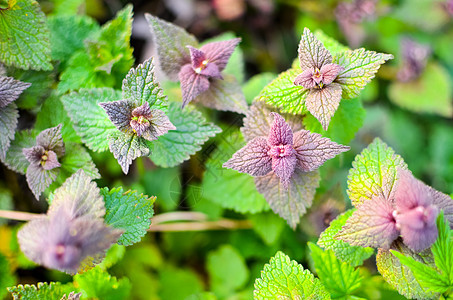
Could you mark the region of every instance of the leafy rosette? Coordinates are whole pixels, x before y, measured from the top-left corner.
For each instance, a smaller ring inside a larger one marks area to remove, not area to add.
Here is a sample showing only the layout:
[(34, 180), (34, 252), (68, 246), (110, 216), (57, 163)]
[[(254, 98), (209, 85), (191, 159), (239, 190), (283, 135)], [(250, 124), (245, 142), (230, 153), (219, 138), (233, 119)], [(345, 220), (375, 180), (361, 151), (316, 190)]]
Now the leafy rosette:
[(294, 132), (291, 127), (280, 114), (268, 110), (263, 103), (255, 103), (247, 114), (242, 131), (248, 144), (236, 152), (231, 159), (224, 163), (223, 167), (231, 169), (254, 176), (257, 189), (266, 199), (274, 211), (287, 220), (288, 224), (293, 228), (298, 224), (300, 217), (311, 204), (317, 187), (319, 183), (319, 175), (316, 170), (327, 160), (332, 158), (342, 152), (349, 150), (351, 148), (336, 143), (318, 134), (302, 129)]
[(331, 118), (335, 113), (342, 99), (350, 99), (358, 96), (360, 91), (375, 75), (381, 64), (394, 57), (392, 55), (379, 53), (362, 49), (350, 50), (336, 43), (334, 47), (330, 45), (334, 52), (333, 55), (324, 45), (309, 29), (305, 28), (298, 49), (298, 54), (300, 67), (296, 64), (290, 69), (282, 73), (261, 92), (260, 97), (269, 104), (275, 106), (285, 112), (300, 114), (305, 114), (307, 110), (320, 122), (324, 130), (328, 129)]
[(19, 115), (17, 107), (13, 102), (18, 99), (22, 92), (32, 84), (19, 81), (13, 78), (0, 75), (0, 159), (4, 160), (11, 141), (13, 139)]
[(335, 239), (344, 241), (353, 246), (371, 247), (379, 248), (377, 259), (378, 268), (384, 278), (402, 294), (408, 297), (430, 299), (433, 295), (423, 290), (409, 269), (401, 264), (389, 250), (396, 250), (419, 261), (429, 264), (432, 260), (432, 254), (429, 249), (436, 240), (438, 235), (436, 219), (442, 209), (448, 221), (453, 225), (453, 200), (447, 195), (433, 189), (414, 177), (401, 157), (380, 140), (376, 139), (369, 147), (356, 157), (348, 178), (348, 194), (356, 210), (346, 219), (341, 229), (335, 234)]
[[(247, 104), (239, 84), (236, 79), (228, 74), (222, 73), (241, 39), (237, 38), (221, 41), (208, 42), (200, 47), (197, 40), (183, 29), (149, 14), (145, 14), (147, 19), (156, 45), (160, 64), (162, 71), (167, 75), (170, 80), (176, 81), (180, 81), (182, 96), (182, 107), (184, 107), (190, 102), (197, 102), (208, 107), (220, 110), (225, 110), (244, 113), (247, 108)], [(227, 94), (234, 93), (234, 99)]]
[(29, 259), (48, 268), (55, 269), (73, 274), (90, 266), (104, 256), (106, 250), (119, 239), (123, 231), (106, 225), (103, 218), (105, 211), (104, 202), (99, 189), (84, 172), (80, 170), (72, 176), (59, 188), (55, 192), (47, 214), (33, 219), (24, 226), (18, 233), (18, 238), (21, 249)]

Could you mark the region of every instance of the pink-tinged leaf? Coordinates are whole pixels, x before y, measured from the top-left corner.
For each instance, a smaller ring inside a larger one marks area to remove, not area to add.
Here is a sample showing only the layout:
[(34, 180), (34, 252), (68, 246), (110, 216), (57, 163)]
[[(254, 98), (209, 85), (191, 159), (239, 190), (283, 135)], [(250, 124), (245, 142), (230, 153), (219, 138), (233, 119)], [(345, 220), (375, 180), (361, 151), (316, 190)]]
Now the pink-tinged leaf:
[(147, 20), (157, 49), (158, 59), (161, 68), (166, 75), (173, 81), (178, 81), (178, 74), (183, 66), (191, 63), (189, 51), (186, 46), (198, 47), (198, 43), (194, 36), (188, 33), (182, 28), (165, 21), (149, 14), (144, 14)]
[(41, 146), (46, 150), (50, 150), (54, 151), (57, 155), (59, 157), (63, 156), (65, 152), (65, 149), (63, 140), (61, 132), (62, 125), (60, 123), (58, 126), (46, 129), (39, 134), (36, 139), (37, 145)]
[(289, 148), (290, 150), (285, 152), (290, 152), (286, 156), (280, 157), (272, 157), (272, 169), (275, 174), (279, 177), (284, 188), (288, 188), (289, 182), (291, 177), (294, 173), (296, 166), (297, 160), (295, 156), (294, 148)]
[(160, 110), (156, 109), (152, 110), (152, 117), (150, 121), (151, 126), (143, 133), (142, 137), (150, 141), (156, 140), (159, 136), (166, 134), (169, 130), (176, 130), (176, 128), (171, 122), (168, 117), (164, 112)]
[(285, 119), (277, 113), (273, 112), (270, 114), (275, 118), (271, 126), (268, 137), (268, 141), (269, 145), (275, 146), (284, 145), (293, 145), (293, 133), (291, 128), (288, 123), (286, 123)]
[(46, 215), (42, 215), (34, 219), (33, 219), (26, 224), (18, 231), (17, 236), (20, 247), (23, 253), (31, 260), (38, 264), (43, 265), (43, 259), (42, 255), (45, 251), (48, 245), (44, 242), (43, 238), (49, 236), (49, 219)]
[(98, 104), (106, 111), (108, 117), (118, 130), (127, 133), (132, 133), (132, 130), (130, 124), (131, 119), (132, 115), (132, 111), (134, 110), (133, 103), (129, 101), (125, 100), (118, 100), (120, 101), (104, 102)]
[(306, 89), (310, 89), (316, 87), (317, 83), (314, 79), (313, 76), (313, 68), (309, 68), (305, 70), (295, 78), (294, 83), (295, 85), (302, 86)]
[(188, 50), (189, 48), (192, 64), (192, 68), (195, 70), (200, 67), (204, 66), (204, 61), (206, 60), (206, 56), (204, 52), (191, 46), (187, 46)]
[(132, 129), (137, 135), (137, 136), (141, 136), (151, 127), (151, 123), (150, 120), (152, 116), (151, 110), (149, 105), (146, 101), (142, 105), (132, 110), (132, 114), (131, 118), (130, 125)]
[(305, 214), (307, 209), (311, 206), (317, 187), (319, 186), (320, 176), (318, 171), (310, 172), (303, 172), (296, 169), (296, 170), (290, 180), (288, 187), (284, 188), (279, 177), (272, 172), (265, 176), (255, 178), (255, 183), (258, 191), (263, 195), (273, 211), (286, 220), (290, 227), (294, 229), (300, 221), (300, 217)]
[(152, 115), (151, 109), (148, 103), (149, 102), (144, 102), (141, 106), (134, 108), (131, 113), (133, 117), (143, 117), (147, 119), (150, 119)]
[(307, 172), (312, 171), (320, 167), (326, 161), (333, 158), (340, 153), (350, 150), (350, 147), (335, 143), (329, 139), (323, 137), (317, 133), (312, 133), (307, 130), (300, 130), (294, 134), (294, 149), (296, 153), (297, 161), (297, 165), (302, 171)]
[[(268, 105), (263, 102), (259, 101), (253, 103), (251, 107), (247, 110), (246, 115), (244, 119), (244, 125), (241, 129), (241, 131), (247, 141), (248, 141), (256, 137), (268, 137), (272, 123), (273, 123), (273, 118), (271, 114), (275, 109)], [(287, 122), (290, 126), (293, 132), (297, 131), (302, 129), (302, 116), (298, 116), (289, 114), (282, 114)]]
[(244, 114), (248, 107), (247, 103), (240, 84), (237, 81), (235, 77), (227, 74), (223, 80), (219, 79), (212, 78), (210, 81), (210, 85), (208, 90), (200, 95), (194, 99), (194, 103), (198, 103), (203, 106), (223, 111), (231, 111)]
[(322, 81), (324, 85), (328, 85), (334, 81), (337, 77), (340, 72), (343, 71), (343, 67), (340, 66), (336, 64), (331, 63), (329, 64), (323, 65), (320, 70), (320, 72), (322, 76)]
[(0, 160), (4, 161), (6, 157), (6, 153), (10, 146), (11, 140), (15, 139), (14, 138), (15, 132), (17, 125), (19, 114), (16, 105), (13, 103), (5, 107), (0, 108)]
[(43, 168), (40, 164), (36, 165), (37, 164), (30, 164), (27, 169), (26, 174), (26, 180), (30, 189), (33, 193), (37, 200), (39, 200), (40, 195), (46, 188), (50, 186), (51, 183), (55, 181), (59, 171), (59, 169), (45, 170)]
[(262, 176), (268, 174), (272, 169), (272, 160), (268, 153), (270, 148), (268, 144), (266, 139), (262, 137), (258, 137), (246, 143), (248, 144), (234, 153), (233, 157), (223, 164), (224, 169), (225, 168), (233, 169), (242, 173), (246, 173), (253, 176)]
[(393, 214), (394, 209), (391, 202), (386, 199), (379, 197), (373, 197), (372, 199), (364, 202), (362, 206), (357, 210), (353, 214), (347, 221), (341, 230), (341, 231), (336, 234), (335, 238), (346, 242), (354, 246), (371, 247), (389, 249), (390, 245), (398, 238), (399, 234)]
[(199, 73), (197, 69), (196, 72), (200, 74), (208, 77), (209, 78), (223, 79), (223, 77), (221, 74), (217, 65), (213, 63), (207, 63), (206, 67), (200, 69), (199, 71)]
[(190, 102), (199, 95), (208, 90), (210, 86), (210, 82), (206, 76), (198, 74), (195, 72), (190, 64), (185, 64), (182, 68), (178, 75), (180, 81), (182, 94), (182, 98), (183, 102), (182, 107), (186, 106)]
[(29, 164), (33, 164), (37, 165), (40, 164), (41, 160), (45, 150), (42, 146), (34, 146), (30, 148), (24, 148), (23, 147), (22, 152), (27, 160), (31, 163)]
[(212, 42), (205, 45), (201, 47), (201, 51), (205, 53), (208, 62), (216, 64), (220, 72), (224, 70), (226, 66), (231, 55), (238, 44), (241, 40), (239, 37), (234, 39), (226, 40), (227, 41)]
[(341, 85), (334, 83), (332, 83), (321, 89), (314, 88), (309, 90), (305, 103), (308, 110), (321, 124), (324, 130), (327, 130), (331, 118), (334, 114), (338, 107), (341, 100), (342, 90)]
[(299, 54), (300, 65), (302, 70), (318, 68), (319, 69), (324, 65), (332, 62), (332, 56), (328, 50), (324, 47), (323, 43), (318, 40), (311, 32), (308, 28), (305, 28), (300, 41), (298, 50)]
[(402, 213), (413, 209), (419, 206), (423, 206), (425, 207), (433, 203), (431, 198), (430, 200), (430, 192), (429, 187), (419, 180), (415, 178), (409, 170), (398, 168), (398, 177), (394, 199), (395, 204), (398, 212)]
[(26, 89), (31, 86), (31, 83), (22, 82), (11, 77), (6, 77), (0, 76), (0, 109), (5, 107), (17, 99), (22, 93)]
[(92, 218), (102, 218), (105, 213), (104, 198), (100, 195), (100, 191), (95, 182), (82, 170), (79, 170), (66, 180), (62, 186), (55, 190), (53, 200), (48, 212), (49, 217), (50, 216), (57, 214), (60, 207), (64, 207), (66, 212), (73, 218), (77, 218), (83, 216), (89, 216)]
[(46, 159), (42, 158), (41, 163), (43, 169), (46, 170), (51, 170), (55, 168), (60, 167), (61, 165), (58, 161), (58, 160), (57, 156), (55, 152), (51, 150), (48, 150), (46, 154), (45, 152)]
[(446, 217), (450, 224), (453, 224), (453, 200), (450, 196), (440, 192), (430, 187), (429, 189), (430, 195), (431, 193), (430, 197), (432, 200), (432, 204), (436, 205), (439, 209), (443, 210), (444, 214), (445, 218)]
[(109, 146), (110, 150), (120, 165), (124, 174), (128, 173), (130, 164), (132, 164), (132, 161), (139, 157), (146, 156), (150, 155), (150, 150), (145, 142), (146, 140), (140, 137), (135, 134), (129, 134), (118, 131), (111, 133), (109, 137)]

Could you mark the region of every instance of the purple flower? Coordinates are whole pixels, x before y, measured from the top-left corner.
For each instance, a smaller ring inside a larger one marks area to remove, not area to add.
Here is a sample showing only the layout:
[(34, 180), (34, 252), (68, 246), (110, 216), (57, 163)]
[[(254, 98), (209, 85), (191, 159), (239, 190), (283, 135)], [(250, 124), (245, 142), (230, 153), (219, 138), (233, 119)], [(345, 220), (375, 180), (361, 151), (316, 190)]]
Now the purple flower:
[(135, 134), (138, 136), (150, 141), (156, 140), (160, 136), (165, 134), (170, 130), (175, 130), (176, 128), (162, 110), (156, 109), (151, 109), (148, 103), (144, 102), (141, 106), (136, 106), (134, 102), (126, 100), (122, 100), (118, 101), (98, 103), (106, 112), (109, 118), (112, 122), (120, 131), (131, 134)]
[(429, 46), (418, 43), (408, 38), (403, 38), (401, 41), (401, 45), (402, 65), (397, 73), (397, 77), (399, 81), (406, 82), (416, 79), (419, 77), (426, 67), (427, 61), (431, 53), (431, 50)]
[(223, 167), (233, 169), (242, 173), (246, 173), (255, 176), (264, 176), (272, 172), (277, 176), (284, 187), (287, 189), (291, 178), (297, 169), (306, 172), (312, 171), (320, 167), (325, 161), (334, 157), (340, 153), (349, 150), (349, 147), (337, 144), (326, 138), (322, 138), (319, 134), (312, 133), (306, 130), (301, 130), (294, 133), (287, 122), (277, 113), (270, 113), (274, 118), (273, 122), (267, 137), (256, 137), (249, 141), (246, 146), (237, 151), (230, 160), (223, 164)]
[(221, 73), (227, 65), (229, 59), (235, 48), (241, 39), (239, 38), (229, 40), (209, 43), (198, 49), (191, 46), (187, 46), (190, 52), (190, 56), (191, 62), (182, 66), (178, 75), (181, 85), (183, 101), (183, 107), (199, 95), (207, 91), (210, 87), (210, 79), (223, 79)]

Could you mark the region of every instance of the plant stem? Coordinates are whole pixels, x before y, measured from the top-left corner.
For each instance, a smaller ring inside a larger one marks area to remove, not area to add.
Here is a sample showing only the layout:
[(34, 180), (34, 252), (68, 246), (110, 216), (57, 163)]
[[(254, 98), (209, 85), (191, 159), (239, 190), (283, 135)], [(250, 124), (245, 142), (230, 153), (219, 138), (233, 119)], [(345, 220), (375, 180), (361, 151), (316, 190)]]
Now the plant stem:
[(41, 214), (30, 213), (26, 212), (13, 211), (5, 210), (0, 210), (0, 218), (22, 221), (28, 221), (34, 218), (41, 216)]

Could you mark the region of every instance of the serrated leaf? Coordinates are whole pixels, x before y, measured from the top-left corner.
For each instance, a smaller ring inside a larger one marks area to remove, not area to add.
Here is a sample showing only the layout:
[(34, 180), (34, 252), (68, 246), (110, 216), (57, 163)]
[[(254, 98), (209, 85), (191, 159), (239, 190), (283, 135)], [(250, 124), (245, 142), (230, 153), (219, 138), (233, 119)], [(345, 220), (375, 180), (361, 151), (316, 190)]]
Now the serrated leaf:
[(19, 114), (17, 107), (13, 102), (7, 106), (0, 109), (0, 160), (4, 161), (9, 147), (10, 147), (11, 141), (15, 136), (15, 130), (17, 125)]
[(30, 189), (38, 201), (41, 194), (45, 189), (49, 187), (51, 183), (55, 181), (59, 172), (59, 168), (55, 168), (50, 170), (43, 169), (40, 165), (30, 164), (27, 168), (26, 174), (26, 178), (28, 185)]
[(46, 22), (46, 17), (35, 0), (18, 0), (14, 1), (10, 1), (10, 5), (9, 9), (0, 11), (0, 61), (8, 65), (12, 65), (23, 69), (48, 70), (52, 69), (50, 52), (49, 31)]
[[(409, 268), (401, 264), (401, 263), (389, 250), (379, 249), (376, 259), (376, 263), (378, 270), (386, 281), (402, 295), (408, 298), (429, 299), (438, 299), (438, 295), (428, 291), (420, 286), (419, 282), (415, 278), (413, 274)], [(433, 265), (433, 261), (432, 254), (423, 253), (417, 254), (414, 253), (401, 242), (397, 241), (391, 248), (405, 255), (410, 256), (417, 260), (417, 261)]]
[(294, 79), (302, 72), (300, 68), (292, 68), (279, 74), (278, 77), (265, 87), (261, 92), (259, 96), (259, 101), (264, 101), (268, 104), (278, 108), (283, 112), (298, 114), (304, 114), (307, 110), (305, 106), (305, 100), (309, 92), (301, 86), (294, 85)]
[(303, 119), (303, 123), (306, 129), (312, 132), (320, 133), (325, 137), (327, 137), (336, 142), (342, 144), (348, 144), (353, 139), (355, 135), (362, 126), (364, 121), (366, 112), (360, 100), (356, 98), (357, 99), (345, 100), (341, 101), (339, 106), (332, 118), (329, 124), (329, 127), (327, 131), (323, 130), (322, 126), (316, 118), (310, 114), (307, 114)]
[(407, 82), (395, 82), (390, 85), (388, 91), (389, 99), (393, 102), (401, 107), (417, 113), (430, 113), (446, 117), (453, 117), (453, 109), (452, 100), (453, 88), (451, 84), (451, 78), (447, 70), (439, 64), (430, 63), (419, 78), (413, 81)]
[(119, 229), (126, 230), (118, 240), (118, 244), (128, 246), (140, 241), (151, 224), (150, 218), (154, 215), (153, 206), (156, 198), (147, 196), (134, 191), (126, 191), (124, 192), (122, 188), (114, 188), (110, 190), (106, 188), (101, 189), (101, 194), (104, 198), (106, 210), (105, 218), (105, 223)]
[(331, 250), (323, 250), (314, 244), (309, 242), (308, 245), (311, 251), (311, 256), (314, 262), (317, 274), (324, 285), (331, 295), (332, 299), (341, 299), (344, 297), (352, 296), (357, 289), (360, 288), (363, 278), (358, 269), (354, 269), (354, 267), (347, 263), (343, 262), (336, 258), (334, 252)]
[(336, 82), (342, 85), (343, 92), (342, 97), (346, 99), (357, 97), (366, 84), (374, 78), (381, 64), (385, 63), (388, 60), (393, 58), (393, 56), (389, 54), (377, 53), (373, 51), (368, 51), (362, 48), (351, 51), (347, 51), (340, 53), (334, 57), (333, 63), (335, 63), (343, 67), (344, 69), (338, 76), (335, 81)]
[(187, 63), (191, 63), (189, 51), (185, 46), (192, 46), (198, 49), (198, 43), (194, 36), (188, 33), (182, 28), (165, 21), (149, 14), (144, 14), (147, 20), (152, 34), (154, 42), (157, 48), (157, 52), (161, 69), (162, 69), (171, 80), (178, 81), (178, 74), (182, 66)]
[(313, 88), (308, 91), (307, 96), (305, 100), (305, 105), (307, 109), (321, 124), (324, 130), (328, 129), (331, 117), (335, 114), (341, 100), (342, 90), (341, 86), (336, 83), (332, 83), (320, 89)]
[(278, 177), (273, 172), (265, 176), (255, 177), (256, 188), (264, 197), (273, 211), (287, 221), (288, 225), (294, 229), (300, 221), (300, 217), (306, 213), (307, 209), (311, 206), (316, 190), (319, 185), (320, 175), (318, 170), (311, 172), (303, 172), (297, 169), (296, 170), (290, 179), (289, 188), (285, 188)]
[(130, 164), (132, 164), (132, 161), (139, 157), (146, 156), (150, 155), (150, 150), (147, 143), (145, 139), (134, 134), (123, 133), (119, 131), (115, 131), (109, 134), (109, 148), (113, 155), (120, 165), (124, 174), (128, 173)]
[(16, 100), (22, 93), (22, 92), (28, 88), (31, 84), (26, 82), (22, 82), (11, 77), (0, 76), (0, 109), (5, 107)]
[(397, 168), (407, 169), (407, 165), (399, 155), (395, 154), (396, 153), (377, 137), (372, 143), (357, 156), (352, 164), (353, 167), (350, 171), (348, 177), (348, 188), (347, 193), (353, 205), (357, 207), (361, 205), (364, 201), (370, 200), (373, 195), (381, 196), (389, 200), (394, 191), (394, 187), (397, 177)]
[(93, 179), (98, 179), (101, 177), (99, 172), (90, 155), (87, 151), (82, 145), (74, 143), (65, 144), (66, 150), (65, 154), (61, 160), (61, 166), (60, 173), (57, 179), (58, 182), (63, 182), (71, 175), (75, 173), (80, 169), (84, 171), (87, 175)]
[(271, 258), (269, 264), (266, 264), (261, 272), (261, 278), (256, 279), (254, 286), (254, 299), (320, 299), (331, 299), (329, 294), (321, 283), (309, 270), (305, 270), (302, 266), (279, 250), (275, 256)]
[(109, 102), (121, 99), (121, 92), (107, 88), (100, 88), (102, 89), (81, 90), (62, 97), (61, 100), (70, 118), (74, 125), (75, 130), (82, 140), (91, 150), (99, 152), (108, 149), (108, 141), (107, 136), (113, 132), (118, 131), (112, 123), (102, 108), (97, 104), (103, 102)]
[(442, 273), (442, 276), (450, 287), (453, 285), (453, 242), (451, 238), (452, 236), (451, 230), (448, 223), (444, 218), (443, 212), (438, 215), (437, 221), (438, 237), (435, 243), (432, 245), (431, 250), (433, 254), (436, 266)]
[(222, 166), (240, 147), (245, 145), (245, 141), (237, 129), (231, 133), (229, 132), (222, 135), (222, 139), (217, 148), (206, 162), (206, 169), (202, 184), (203, 193), (205, 198), (226, 208), (242, 213), (256, 213), (269, 210), (269, 206), (263, 196), (257, 191), (252, 177), (246, 174), (240, 173), (234, 170), (223, 168)]
[(172, 124), (176, 127), (176, 130), (171, 130), (166, 134), (161, 136), (151, 144), (151, 160), (157, 165), (164, 167), (170, 167), (175, 166), (188, 159), (191, 155), (195, 154), (208, 139), (221, 131), (221, 129), (212, 123), (207, 123), (201, 113), (192, 108), (181, 109), (178, 103), (171, 102), (167, 114)]
[(83, 296), (92, 299), (100, 299), (123, 300), (128, 300), (131, 289), (131, 284), (127, 278), (122, 278), (118, 280), (116, 277), (113, 277), (99, 267), (97, 267), (84, 273), (75, 275), (74, 280), (75, 284), (81, 289)]
[(16, 172), (21, 174), (25, 174), (27, 168), (30, 163), (23, 154), (22, 151), (23, 148), (29, 148), (34, 146), (36, 142), (36, 137), (39, 132), (32, 130), (22, 130), (15, 133), (14, 139), (11, 144), (6, 154), (6, 158), (2, 161), (8, 168)]
[(64, 285), (59, 282), (54, 282), (46, 283), (40, 282), (36, 285), (29, 285), (27, 284), (23, 285), (19, 285), (12, 287), (7, 288), (12, 295), (15, 300), (33, 300), (37, 299), (56, 300), (61, 300), (62, 296), (76, 290), (73, 284), (64, 284)]
[(242, 87), (247, 104), (251, 105), (253, 101), (260, 93), (262, 89), (278, 76), (276, 74), (268, 72), (264, 72), (266, 73), (261, 73), (251, 77), (246, 83), (244, 83)]
[(322, 42), (316, 39), (316, 38), (311, 32), (308, 28), (305, 28), (300, 41), (298, 50), (300, 65), (301, 69), (304, 70), (312, 68), (321, 68), (322, 66), (332, 62), (332, 56), (328, 50), (324, 46)]
[(366, 248), (358, 246), (352, 246), (345, 242), (341, 240), (336, 239), (335, 236), (342, 228), (342, 227), (351, 216), (354, 211), (352, 209), (340, 215), (334, 220), (331, 222), (329, 227), (323, 232), (321, 234), (318, 240), (317, 244), (322, 247), (328, 250), (332, 250), (337, 258), (344, 262), (348, 263), (354, 267), (362, 264), (364, 260), (369, 258), (374, 252), (373, 248)]
[(153, 58), (151, 58), (140, 64), (135, 68), (131, 69), (123, 81), (122, 87), (123, 99), (127, 99), (134, 102), (140, 106), (146, 101), (149, 105), (151, 109), (159, 109), (165, 111), (167, 110), (167, 97), (164, 95), (161, 87), (155, 76), (154, 69)]

